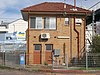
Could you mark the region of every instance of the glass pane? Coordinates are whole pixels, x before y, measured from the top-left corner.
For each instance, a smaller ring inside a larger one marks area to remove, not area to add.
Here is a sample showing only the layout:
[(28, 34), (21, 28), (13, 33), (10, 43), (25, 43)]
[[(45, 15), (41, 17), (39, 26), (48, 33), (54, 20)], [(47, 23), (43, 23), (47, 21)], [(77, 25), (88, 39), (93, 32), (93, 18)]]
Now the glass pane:
[(41, 45), (38, 44), (33, 46), (36, 47), (33, 49), (37, 50), (41, 50)]
[(30, 28), (35, 28), (36, 26), (36, 17), (30, 17)]
[(55, 17), (51, 17), (50, 20), (50, 29), (56, 29), (56, 18)]
[(53, 45), (50, 44), (46, 45), (46, 50), (52, 50), (52, 46)]
[(49, 29), (49, 17), (45, 17), (44, 20), (44, 27), (45, 29)]
[(35, 28), (40, 29), (42, 29), (42, 17), (36, 17), (36, 22), (37, 26), (36, 24), (37, 27)]

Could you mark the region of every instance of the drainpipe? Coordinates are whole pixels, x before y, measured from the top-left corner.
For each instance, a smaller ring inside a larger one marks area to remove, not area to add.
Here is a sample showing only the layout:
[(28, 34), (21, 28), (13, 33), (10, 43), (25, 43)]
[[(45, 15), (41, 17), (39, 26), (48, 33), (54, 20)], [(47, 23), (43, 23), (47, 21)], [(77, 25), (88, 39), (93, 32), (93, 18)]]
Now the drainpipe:
[(27, 49), (27, 65), (29, 65), (29, 13), (28, 16), (28, 25), (27, 36), (28, 34), (27, 39), (27, 45), (28, 43), (27, 47), (28, 51)]
[(76, 29), (75, 25), (76, 25), (75, 21), (76, 17), (74, 15), (74, 30), (77, 34), (77, 49), (78, 59), (79, 61), (79, 33)]
[[(74, 30), (77, 34), (77, 49), (78, 59), (79, 61), (79, 33), (76, 28), (76, 23), (75, 22), (76, 16), (74, 14)], [(74, 0), (74, 9), (76, 9), (76, 0)]]

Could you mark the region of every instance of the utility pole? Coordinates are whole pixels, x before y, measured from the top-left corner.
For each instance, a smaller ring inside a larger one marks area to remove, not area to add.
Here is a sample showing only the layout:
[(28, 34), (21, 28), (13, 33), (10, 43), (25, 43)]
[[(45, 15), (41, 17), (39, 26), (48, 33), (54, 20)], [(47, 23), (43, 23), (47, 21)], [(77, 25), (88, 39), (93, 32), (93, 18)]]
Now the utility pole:
[(94, 10), (92, 10), (92, 39), (95, 35), (94, 26), (95, 14)]

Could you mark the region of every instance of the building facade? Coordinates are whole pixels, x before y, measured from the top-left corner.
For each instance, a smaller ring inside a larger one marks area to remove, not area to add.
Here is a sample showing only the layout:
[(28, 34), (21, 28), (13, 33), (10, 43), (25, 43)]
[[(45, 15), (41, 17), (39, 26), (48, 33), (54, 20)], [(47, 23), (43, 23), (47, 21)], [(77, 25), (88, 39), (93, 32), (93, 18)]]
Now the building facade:
[[(28, 56), (26, 57), (27, 59), (27, 64), (42, 64), (46, 63), (48, 64), (52, 64), (53, 57), (52, 57), (54, 54), (54, 59), (58, 61), (57, 62), (58, 64), (62, 64), (67, 62), (67, 58), (69, 63), (75, 58), (79, 60), (81, 57), (83, 50), (84, 52), (85, 46), (85, 28), (86, 20), (85, 22), (86, 14), (87, 16), (90, 12), (90, 11), (77, 7), (63, 3), (51, 2), (45, 2), (40, 4), (39, 4), (28, 7), (21, 10), (24, 20), (28, 21), (27, 39), (27, 52)], [(55, 58), (57, 57), (58, 59)]]

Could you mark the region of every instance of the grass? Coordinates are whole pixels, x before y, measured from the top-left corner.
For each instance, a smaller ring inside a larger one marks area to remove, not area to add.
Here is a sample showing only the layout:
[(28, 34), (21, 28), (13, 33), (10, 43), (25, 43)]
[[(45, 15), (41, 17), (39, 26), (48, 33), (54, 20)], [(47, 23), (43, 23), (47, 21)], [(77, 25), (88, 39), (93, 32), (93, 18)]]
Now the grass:
[(13, 68), (2, 65), (0, 65), (0, 69), (13, 69)]

